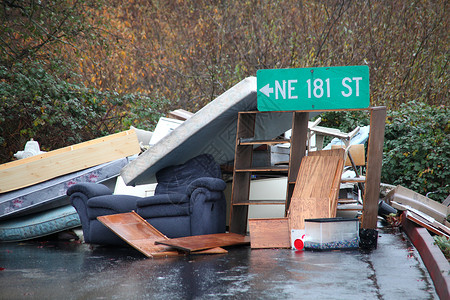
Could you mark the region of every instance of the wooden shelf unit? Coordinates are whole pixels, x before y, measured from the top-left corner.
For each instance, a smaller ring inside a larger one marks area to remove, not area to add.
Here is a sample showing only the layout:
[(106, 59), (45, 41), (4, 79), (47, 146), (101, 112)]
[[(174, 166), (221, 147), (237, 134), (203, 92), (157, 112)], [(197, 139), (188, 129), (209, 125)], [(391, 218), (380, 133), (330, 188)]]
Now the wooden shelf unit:
[[(290, 140), (254, 140), (256, 118), (257, 114), (271, 113), (275, 112), (266, 112), (252, 111), (250, 112), (240, 112), (238, 116), (232, 189), (230, 215), (230, 232), (242, 234), (247, 234), (247, 222), (249, 205), (285, 204), (286, 213), (289, 208), (302, 158), (306, 155), (309, 111), (292, 111), (292, 130)], [(366, 110), (370, 112), (370, 128), (367, 153), (364, 200), (363, 207), (363, 217), (360, 224), (363, 229), (376, 229), (377, 221), (378, 202), (381, 172), (382, 154), (385, 127), (386, 107), (381, 106), (361, 109), (335, 109), (322, 111), (339, 111)], [(272, 174), (277, 175), (281, 172), (287, 173), (288, 179), (286, 197), (285, 201), (267, 199), (254, 201), (249, 200), (251, 175)], [(256, 145), (270, 145), (290, 142), (290, 154), (288, 166), (278, 166), (252, 167), (253, 150)]]
[[(292, 194), (301, 160), (306, 152), (306, 144), (309, 112), (292, 112), (292, 128), (291, 139), (277, 139), (273, 140), (259, 139), (254, 139), (256, 118), (258, 114), (271, 113), (254, 111), (251, 112), (240, 112), (238, 117), (233, 178), (231, 204), (230, 231), (235, 233), (246, 234), (248, 210), (249, 205), (284, 205), (288, 208)], [(249, 200), (250, 182), (252, 175), (271, 175), (288, 175), (288, 192), (285, 201), (273, 200), (270, 199), (253, 201)], [(288, 165), (255, 167), (252, 166), (254, 147), (258, 145), (273, 145), (282, 143), (291, 143), (290, 152), (290, 157)]]

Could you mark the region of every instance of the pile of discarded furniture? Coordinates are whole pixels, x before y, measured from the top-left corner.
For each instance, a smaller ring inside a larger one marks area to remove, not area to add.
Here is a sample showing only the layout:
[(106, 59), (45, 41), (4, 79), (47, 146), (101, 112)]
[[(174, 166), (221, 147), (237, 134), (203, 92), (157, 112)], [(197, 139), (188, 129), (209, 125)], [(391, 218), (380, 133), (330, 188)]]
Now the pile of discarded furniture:
[(204, 154), (189, 160), (183, 164), (165, 168), (157, 172), (156, 177), (158, 182), (154, 195), (149, 197), (141, 197), (126, 195), (113, 195), (112, 191), (103, 185), (92, 183), (81, 183), (70, 187), (67, 192), (73, 205), (76, 209), (80, 217), (85, 241), (89, 243), (108, 245), (123, 245), (124, 241), (116, 235), (99, 221), (98, 217), (114, 214), (128, 213), (134, 211), (140, 216), (166, 236), (172, 238), (225, 232), (226, 204), (224, 192), (226, 185), (222, 179), (220, 167), (209, 154)]
[[(144, 254), (152, 257), (172, 253), (205, 251), (223, 253), (218, 247), (235, 244), (248, 244), (251, 239), (252, 248), (295, 248), (294, 242), (305, 238), (307, 227), (332, 221), (342, 222), (336, 218), (338, 213), (350, 213), (355, 230), (361, 229), (356, 236), (376, 248), (376, 230), (379, 205), (385, 204), (407, 212), (406, 216), (423, 224), (438, 234), (448, 234), (447, 209), (426, 203), (417, 206), (417, 196), (404, 196), (405, 192), (399, 187), (383, 202), (379, 201), (381, 161), (385, 116), (385, 107), (367, 108), (371, 118), (370, 126), (355, 129), (349, 133), (319, 126), (320, 119), (309, 121), (320, 113), (314, 111), (262, 112), (256, 110), (256, 78), (248, 77), (194, 114), (181, 110), (174, 111), (160, 122), (153, 133), (145, 133), (146, 143), (142, 144), (142, 131), (136, 129), (1, 165), (0, 196), (0, 240), (15, 240), (26, 239), (82, 225), (84, 241), (95, 244), (124, 245), (126, 241), (137, 248), (142, 247), (142, 236), (136, 239), (134, 227), (146, 232), (152, 248)], [(273, 180), (284, 189), (283, 199), (253, 199), (249, 197), (252, 183)], [(123, 181), (124, 185), (137, 187), (156, 183), (156, 189), (146, 195), (133, 195), (129, 193), (117, 193), (107, 182), (117, 178)], [(249, 218), (250, 207), (281, 206), (283, 216), (278, 218)], [(228, 214), (225, 193), (226, 185), (221, 167), (233, 176)], [(358, 194), (355, 200), (340, 196), (341, 187), (347, 184), (352, 188), (357, 185)], [(281, 154), (287, 160), (266, 164), (267, 155)], [(340, 238), (344, 245), (355, 246), (355, 233), (351, 232), (348, 238)], [(324, 135), (335, 137), (339, 142), (323, 147)], [(258, 163), (258, 149), (269, 149)], [(31, 165), (41, 170), (35, 174), (26, 174)], [(280, 133), (290, 130), (290, 137), (280, 138)], [(351, 167), (351, 177), (342, 172)], [(43, 214), (46, 222), (52, 226), (42, 226)], [(155, 242), (166, 245), (154, 248)], [(225, 232), (228, 221), (229, 233)], [(54, 214), (60, 221), (56, 224)], [(409, 197), (415, 201), (405, 201)]]

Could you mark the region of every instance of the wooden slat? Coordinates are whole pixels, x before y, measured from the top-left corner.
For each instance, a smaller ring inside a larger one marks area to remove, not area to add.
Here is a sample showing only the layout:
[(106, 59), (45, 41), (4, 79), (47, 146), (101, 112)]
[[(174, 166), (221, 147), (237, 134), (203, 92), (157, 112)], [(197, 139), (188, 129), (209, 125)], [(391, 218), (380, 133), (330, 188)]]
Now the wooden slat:
[(35, 184), (60, 176), (98, 165), (104, 163), (139, 153), (140, 149), (136, 134), (134, 130), (130, 130), (63, 148), (52, 151), (39, 155), (4, 164), (0, 166), (0, 193), (6, 192)]
[(347, 178), (341, 179), (341, 183), (364, 183), (365, 181), (365, 177), (363, 176), (364, 177), (355, 178), (357, 177), (353, 178)]
[(218, 234), (212, 234), (204, 235), (192, 236), (170, 239), (165, 239), (157, 241), (154, 243), (165, 245), (188, 252), (197, 251), (218, 247), (232, 246), (237, 245), (246, 245), (250, 244), (250, 237), (242, 235), (233, 233), (220, 233)]
[(249, 228), (250, 232), (251, 248), (291, 248), (290, 242), (288, 218), (274, 218), (272, 219), (249, 219)]

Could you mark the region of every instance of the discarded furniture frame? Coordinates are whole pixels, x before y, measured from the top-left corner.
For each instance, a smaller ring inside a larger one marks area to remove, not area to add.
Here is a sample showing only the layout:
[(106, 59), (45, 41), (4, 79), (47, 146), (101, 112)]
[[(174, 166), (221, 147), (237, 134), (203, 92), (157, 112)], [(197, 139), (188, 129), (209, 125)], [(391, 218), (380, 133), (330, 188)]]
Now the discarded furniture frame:
[[(247, 230), (247, 222), (249, 205), (284, 204), (287, 212), (289, 208), (302, 158), (306, 155), (308, 135), (308, 127), (309, 113), (313, 110), (293, 111), (292, 126), (292, 132), (290, 140), (254, 140), (256, 114), (273, 113), (256, 111), (248, 112), (240, 112), (238, 118), (233, 176), (230, 216), (230, 232), (246, 234)], [(365, 110), (370, 112), (370, 127), (366, 165), (365, 190), (361, 223), (362, 229), (377, 230), (377, 217), (383, 148), (386, 112), (386, 107), (381, 106), (362, 109), (322, 110), (326, 111), (340, 111)], [(288, 180), (286, 198), (285, 202), (275, 201), (249, 201), (249, 195), (250, 177), (255, 174), (271, 173), (275, 175), (279, 171), (288, 173)], [(290, 143), (291, 143), (289, 165), (285, 166), (252, 167), (253, 146), (258, 145), (269, 145), (275, 143)]]

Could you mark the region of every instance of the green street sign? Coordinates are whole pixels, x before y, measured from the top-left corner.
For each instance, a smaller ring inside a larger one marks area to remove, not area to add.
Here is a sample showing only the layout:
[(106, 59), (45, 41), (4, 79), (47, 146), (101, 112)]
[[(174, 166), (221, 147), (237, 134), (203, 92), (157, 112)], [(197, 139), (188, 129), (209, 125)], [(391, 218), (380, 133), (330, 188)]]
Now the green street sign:
[(370, 104), (369, 81), (369, 70), (368, 66), (347, 66), (341, 67), (302, 68), (292, 69), (263, 69), (257, 71), (257, 106), (259, 111), (279, 111), (302, 110), (348, 109), (361, 108), (367, 108)]

